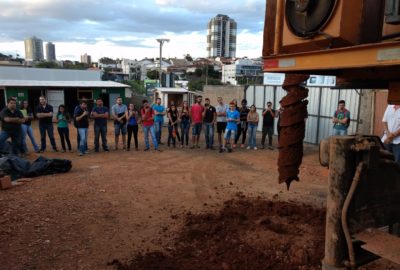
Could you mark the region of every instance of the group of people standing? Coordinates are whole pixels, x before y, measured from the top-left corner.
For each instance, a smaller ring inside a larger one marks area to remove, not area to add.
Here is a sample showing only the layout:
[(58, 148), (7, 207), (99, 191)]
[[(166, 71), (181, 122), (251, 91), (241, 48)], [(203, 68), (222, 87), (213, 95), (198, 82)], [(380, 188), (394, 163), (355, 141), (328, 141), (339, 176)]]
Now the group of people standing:
[[(1, 113), (2, 129), (0, 136), (0, 149), (4, 149), (6, 141), (11, 137), (13, 154), (28, 154), (27, 136), (30, 140), (35, 153), (42, 153), (46, 151), (46, 137), (48, 137), (53, 151), (58, 151), (54, 135), (53, 124), (55, 120), (63, 152), (72, 151), (69, 133), (69, 128), (71, 121), (77, 130), (77, 147), (80, 157), (88, 153), (88, 144), (89, 120), (93, 119), (94, 141), (94, 152), (100, 152), (100, 136), (102, 150), (108, 153), (109, 149), (107, 139), (107, 125), (110, 113), (114, 122), (114, 128), (115, 150), (121, 148), (130, 152), (133, 137), (135, 150), (139, 149), (138, 137), (139, 125), (141, 123), (144, 135), (145, 151), (150, 150), (150, 135), (155, 150), (159, 151), (159, 146), (163, 144), (162, 139), (162, 133), (165, 115), (168, 120), (168, 135), (167, 142), (168, 147), (189, 147), (189, 134), (192, 129), (191, 149), (200, 148), (200, 135), (204, 129), (206, 149), (214, 150), (214, 132), (216, 127), (220, 152), (229, 151), (236, 148), (239, 140), (243, 149), (248, 138), (247, 149), (257, 150), (256, 141), (256, 134), (259, 120), (259, 116), (254, 105), (247, 107), (247, 101), (243, 99), (239, 108), (235, 99), (226, 105), (220, 96), (217, 100), (217, 107), (212, 106), (209, 98), (206, 98), (203, 106), (201, 96), (196, 97), (196, 103), (191, 106), (185, 100), (180, 108), (173, 103), (167, 108), (162, 105), (159, 97), (152, 106), (147, 100), (142, 101), (142, 106), (139, 110), (132, 104), (126, 105), (122, 103), (122, 98), (118, 97), (110, 110), (105, 106), (101, 98), (96, 99), (94, 108), (89, 112), (87, 99), (82, 99), (74, 109), (72, 117), (63, 104), (58, 107), (57, 113), (53, 115), (53, 108), (47, 101), (45, 97), (41, 96), (35, 112), (30, 108), (27, 101), (22, 101), (17, 109), (16, 99), (11, 98), (7, 101), (7, 105)], [(263, 112), (263, 133), (261, 142), (264, 149), (265, 145), (265, 137), (269, 136), (268, 147), (272, 150), (272, 142), (274, 119), (277, 115), (272, 108), (272, 103), (268, 102), (267, 107)], [(31, 123), (35, 116), (38, 120), (41, 140), (40, 145), (36, 143)]]

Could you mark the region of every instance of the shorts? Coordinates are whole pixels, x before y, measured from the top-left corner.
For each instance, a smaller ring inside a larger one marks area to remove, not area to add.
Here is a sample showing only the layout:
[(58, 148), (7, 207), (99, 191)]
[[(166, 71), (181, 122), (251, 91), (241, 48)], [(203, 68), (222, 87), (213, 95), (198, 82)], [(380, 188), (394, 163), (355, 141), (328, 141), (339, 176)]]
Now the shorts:
[(195, 123), (192, 128), (192, 135), (195, 136), (199, 136), (201, 132), (202, 128), (202, 123)]
[(217, 132), (218, 134), (225, 133), (226, 128), (227, 124), (227, 122), (217, 122)]
[(121, 135), (126, 135), (127, 131), (127, 127), (126, 124), (118, 123), (114, 123), (114, 128), (115, 136), (119, 136), (120, 134), (121, 133), (123, 134)]
[(236, 133), (238, 131), (230, 129), (226, 129), (225, 134), (224, 136), (225, 140), (230, 140), (232, 136), (234, 139), (236, 135)]

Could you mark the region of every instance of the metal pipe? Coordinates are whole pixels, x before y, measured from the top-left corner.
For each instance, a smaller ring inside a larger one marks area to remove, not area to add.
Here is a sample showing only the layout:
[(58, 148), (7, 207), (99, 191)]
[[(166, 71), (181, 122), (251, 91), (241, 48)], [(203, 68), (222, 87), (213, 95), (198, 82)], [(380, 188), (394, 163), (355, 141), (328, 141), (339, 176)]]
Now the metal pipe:
[(279, 54), (282, 35), (281, 31), (283, 22), (283, 17), (284, 17), (282, 13), (283, 11), (284, 0), (277, 0), (276, 18), (275, 25), (275, 30), (274, 49), (274, 53), (275, 55)]
[(348, 209), (352, 200), (355, 191), (360, 181), (360, 177), (363, 170), (365, 166), (364, 162), (360, 162), (357, 167), (351, 186), (344, 202), (341, 217), (342, 228), (344, 233), (347, 244), (349, 260), (350, 261), (345, 264), (351, 268), (354, 269), (356, 268), (354, 249), (350, 232), (348, 227), (347, 216)]

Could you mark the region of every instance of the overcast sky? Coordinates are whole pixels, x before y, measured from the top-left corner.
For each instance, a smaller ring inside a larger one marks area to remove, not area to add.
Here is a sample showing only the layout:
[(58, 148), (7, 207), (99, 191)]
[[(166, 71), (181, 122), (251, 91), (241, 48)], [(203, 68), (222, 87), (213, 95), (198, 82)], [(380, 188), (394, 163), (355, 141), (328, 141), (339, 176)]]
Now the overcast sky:
[(56, 55), (59, 60), (78, 60), (81, 54), (88, 53), (95, 61), (101, 57), (140, 59), (147, 57), (156, 57), (159, 53), (159, 46), (155, 39), (160, 37), (172, 40), (163, 47), (163, 57), (181, 57), (185, 54), (190, 54), (195, 57), (207, 57), (206, 44), (206, 30), (208, 21), (218, 14), (225, 14), (234, 19), (238, 25), (237, 48), (237, 56), (260, 57), (262, 52), (262, 35), (266, 0), (0, 0), (0, 53), (24, 56), (24, 39), (31, 36), (36, 36), (46, 42), (53, 42), (56, 46)]

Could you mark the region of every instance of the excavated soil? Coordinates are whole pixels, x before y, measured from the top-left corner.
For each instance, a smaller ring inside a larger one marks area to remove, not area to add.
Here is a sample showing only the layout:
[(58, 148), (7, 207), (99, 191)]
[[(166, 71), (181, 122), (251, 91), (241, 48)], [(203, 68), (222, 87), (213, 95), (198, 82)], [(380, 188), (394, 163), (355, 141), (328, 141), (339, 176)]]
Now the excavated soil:
[(325, 211), (303, 204), (298, 204), (276, 201), (270, 201), (259, 198), (255, 199), (248, 199), (239, 194), (238, 198), (225, 202), (223, 207), (219, 212), (199, 214), (186, 213), (183, 228), (172, 242), (172, 246), (165, 246), (163, 251), (156, 251), (137, 255), (128, 263), (122, 263), (116, 260), (112, 263), (120, 270), (148, 270), (165, 269), (172, 270), (185, 269), (189, 270), (214, 269), (245, 269), (249, 270), (270, 269), (320, 269), (320, 263), (323, 257), (324, 235), (320, 233), (324, 229)]

